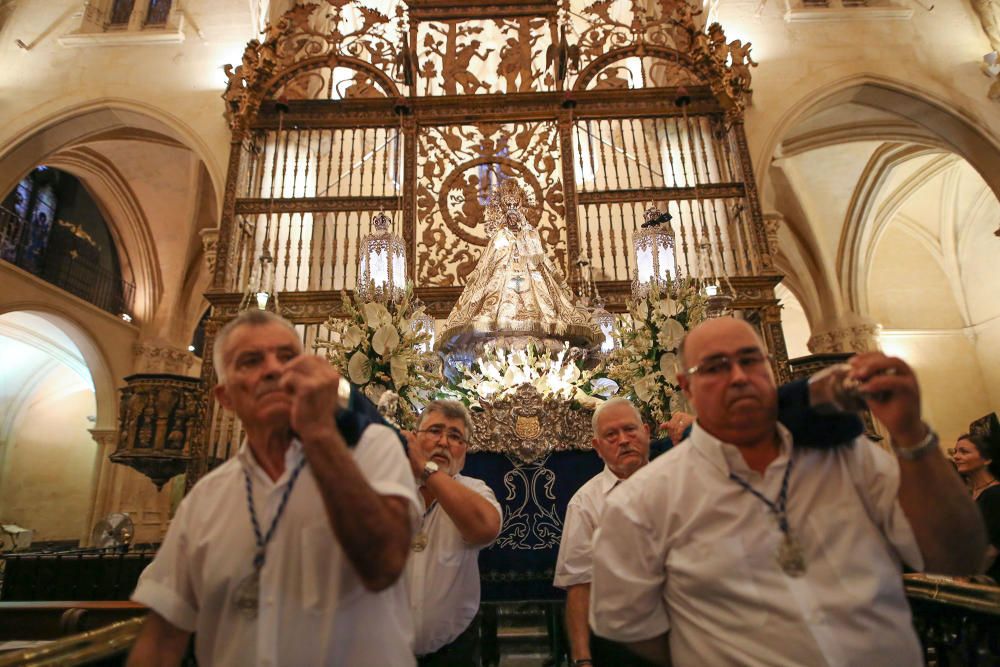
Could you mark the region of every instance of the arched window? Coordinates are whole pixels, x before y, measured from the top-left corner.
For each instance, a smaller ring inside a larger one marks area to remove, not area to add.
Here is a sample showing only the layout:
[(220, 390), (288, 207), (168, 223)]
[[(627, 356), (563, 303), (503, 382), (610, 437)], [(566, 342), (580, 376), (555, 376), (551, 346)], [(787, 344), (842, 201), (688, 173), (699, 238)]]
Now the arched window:
[(149, 26), (159, 26), (166, 25), (171, 8), (172, 0), (149, 0), (149, 5), (146, 17), (145, 24)]
[(82, 184), (73, 175), (40, 165), (5, 197), (0, 212), (0, 259), (10, 262), (71, 293), (115, 314), (129, 312), (133, 287), (122, 280), (117, 252), (100, 209)]
[(113, 0), (110, 10), (108, 24), (111, 26), (127, 26), (130, 20), (134, 5), (134, 0)]

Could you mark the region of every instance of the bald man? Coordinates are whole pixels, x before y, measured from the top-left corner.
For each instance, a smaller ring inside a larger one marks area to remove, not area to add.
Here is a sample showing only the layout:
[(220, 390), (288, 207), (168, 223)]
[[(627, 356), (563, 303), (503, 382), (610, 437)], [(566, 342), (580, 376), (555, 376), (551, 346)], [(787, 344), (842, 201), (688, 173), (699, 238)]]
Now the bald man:
[(852, 357), (850, 376), (858, 381), (873, 415), (888, 428), (895, 457), (862, 437), (838, 447), (815, 448), (798, 445), (777, 418), (777, 393), (769, 359), (755, 330), (743, 321), (721, 318), (704, 322), (690, 332), (681, 346), (682, 370), (678, 382), (698, 416), (687, 445), (671, 450), (634, 474), (609, 497), (594, 543), (590, 622), (596, 634), (627, 644), (631, 650), (659, 664), (690, 665), (923, 665), (922, 651), (912, 625), (901, 577), (903, 562), (914, 569), (953, 574), (974, 573), (985, 551), (985, 536), (975, 508), (940, 449), (935, 433), (921, 420), (919, 388), (910, 368), (901, 360), (874, 352)]

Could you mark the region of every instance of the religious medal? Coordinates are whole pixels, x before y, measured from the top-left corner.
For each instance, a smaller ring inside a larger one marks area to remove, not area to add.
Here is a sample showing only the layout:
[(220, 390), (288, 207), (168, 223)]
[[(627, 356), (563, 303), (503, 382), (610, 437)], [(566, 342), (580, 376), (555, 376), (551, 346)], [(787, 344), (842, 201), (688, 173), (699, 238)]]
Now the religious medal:
[(776, 551), (775, 557), (778, 564), (782, 571), (787, 575), (794, 578), (800, 577), (804, 575), (806, 571), (806, 564), (804, 551), (801, 545), (794, 538), (790, 532), (784, 532), (783, 538), (780, 545)]
[(260, 570), (255, 566), (253, 572), (244, 578), (236, 588), (233, 600), (236, 609), (247, 618), (252, 619), (256, 618), (258, 611), (260, 576)]
[(426, 534), (422, 531), (415, 536), (411, 545), (412, 550), (416, 552), (421, 552), (427, 547), (428, 543), (428, 538)]
[(253, 501), (251, 476), (245, 466), (243, 470), (244, 474), (247, 504), (257, 548), (253, 558), (253, 571), (238, 584), (234, 593), (232, 602), (239, 613), (252, 620), (257, 619), (260, 593), (260, 574), (266, 560), (266, 549), (274, 534), (275, 529), (283, 513), (295, 483), (306, 463), (304, 456), (292, 471), (290, 478), (284, 490), (277, 509), (266, 534), (262, 534)]

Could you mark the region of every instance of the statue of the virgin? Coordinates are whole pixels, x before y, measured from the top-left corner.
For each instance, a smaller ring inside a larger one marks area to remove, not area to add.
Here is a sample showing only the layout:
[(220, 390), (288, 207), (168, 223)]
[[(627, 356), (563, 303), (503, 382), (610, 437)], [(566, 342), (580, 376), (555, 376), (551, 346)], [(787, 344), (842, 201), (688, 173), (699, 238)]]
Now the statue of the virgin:
[(446, 322), (440, 338), (440, 350), (454, 361), (464, 357), (467, 361), (474, 357), (484, 343), (491, 342), (506, 348), (522, 348), (531, 343), (554, 351), (562, 348), (564, 341), (578, 347), (588, 347), (601, 337), (587, 310), (577, 304), (562, 272), (546, 254), (538, 232), (526, 217), (523, 209), (531, 204), (526, 194), (515, 179), (507, 179), (493, 192), (484, 213), (485, 228), (490, 240)]

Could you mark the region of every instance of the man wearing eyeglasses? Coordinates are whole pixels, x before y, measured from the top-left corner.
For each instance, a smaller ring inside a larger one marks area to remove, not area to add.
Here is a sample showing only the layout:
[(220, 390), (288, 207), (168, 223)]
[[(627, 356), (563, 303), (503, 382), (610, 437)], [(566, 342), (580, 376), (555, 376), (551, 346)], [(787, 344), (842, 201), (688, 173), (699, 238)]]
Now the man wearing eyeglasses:
[(911, 370), (903, 361), (873, 352), (852, 357), (850, 373), (872, 413), (888, 430), (896, 457), (860, 437), (839, 447), (811, 448), (799, 444), (779, 421), (775, 381), (760, 338), (748, 324), (730, 317), (706, 321), (690, 332), (682, 345), (679, 384), (699, 416), (686, 445), (669, 451), (639, 471), (609, 497), (594, 543), (591, 624), (597, 634), (627, 644), (633, 651), (660, 664), (689, 665), (923, 665), (922, 650), (913, 629), (901, 577), (902, 562), (917, 570), (956, 574), (974, 572), (985, 547), (982, 525), (961, 483), (938, 447), (936, 436), (921, 419), (919, 389)]
[(422, 524), (412, 544), (412, 552), (406, 566), (406, 577), (416, 632), (415, 651), (420, 667), (450, 667), (479, 665), (478, 627), (472, 623), (480, 604), (478, 552), (497, 538), (501, 528), (501, 509), (491, 489), (483, 481), (462, 475), (472, 427), (471, 417), (463, 404), (457, 401), (439, 400), (430, 402), (424, 409), (415, 432), (405, 432), (412, 470), (417, 480), (424, 509)]

